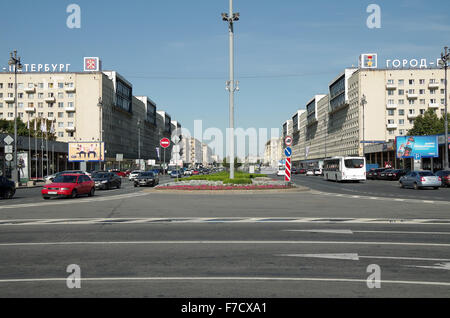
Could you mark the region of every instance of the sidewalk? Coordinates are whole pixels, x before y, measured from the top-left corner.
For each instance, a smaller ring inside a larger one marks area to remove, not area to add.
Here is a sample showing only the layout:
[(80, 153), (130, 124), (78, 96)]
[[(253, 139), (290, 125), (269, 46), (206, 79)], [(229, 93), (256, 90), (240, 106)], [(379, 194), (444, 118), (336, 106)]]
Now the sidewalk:
[(34, 183), (36, 184), (28, 186), (27, 184), (23, 183), (16, 187), (16, 189), (22, 189), (35, 188), (39, 188), (44, 186), (45, 184), (45, 182), (43, 181), (40, 181), (36, 182)]

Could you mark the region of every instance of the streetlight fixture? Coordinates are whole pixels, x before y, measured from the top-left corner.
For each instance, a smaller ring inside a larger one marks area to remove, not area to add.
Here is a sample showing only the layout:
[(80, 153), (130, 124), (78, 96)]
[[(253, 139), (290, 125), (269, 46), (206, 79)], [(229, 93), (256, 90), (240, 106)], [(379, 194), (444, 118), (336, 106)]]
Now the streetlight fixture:
[(444, 46), (444, 51), (441, 55), (441, 59), (439, 64), (444, 67), (445, 71), (445, 112), (444, 128), (445, 134), (445, 140), (444, 161), (444, 170), (448, 170), (449, 168), (449, 156), (448, 149), (449, 151), (448, 134), (448, 112), (447, 108), (448, 102), (448, 98), (447, 93), (448, 95), (447, 86), (447, 76), (448, 62), (450, 58), (450, 53), (447, 46)]
[(15, 93), (14, 97), (15, 101), (15, 105), (14, 126), (14, 160), (12, 174), (13, 180), (15, 183), (19, 182), (20, 178), (18, 174), (20, 172), (17, 168), (17, 106), (18, 108), (17, 99), (17, 71), (22, 69), (21, 58), (17, 56), (17, 50), (13, 50), (15, 51), (10, 53), (10, 58), (8, 62), (10, 66), (14, 65), (15, 83)]
[(230, 179), (234, 179), (234, 118), (234, 92), (238, 89), (235, 81), (234, 80), (234, 22), (239, 20), (241, 14), (237, 13), (233, 13), (233, 0), (229, 0), (229, 14), (225, 13), (221, 13), (222, 20), (228, 23), (229, 35), (229, 81), (227, 81), (227, 89), (230, 95), (229, 100), (230, 124), (230, 139), (229, 143), (230, 153)]
[(363, 141), (362, 139), (363, 145), (363, 155), (365, 158), (365, 106), (367, 103), (366, 97), (364, 93), (361, 100), (361, 102), (363, 113), (363, 119), (362, 117), (363, 125)]

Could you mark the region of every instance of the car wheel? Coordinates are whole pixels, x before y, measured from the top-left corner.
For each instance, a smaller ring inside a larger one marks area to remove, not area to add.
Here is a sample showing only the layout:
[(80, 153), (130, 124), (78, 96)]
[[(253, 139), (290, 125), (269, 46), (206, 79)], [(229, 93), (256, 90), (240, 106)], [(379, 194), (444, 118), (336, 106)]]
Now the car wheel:
[(92, 186), (91, 190), (88, 195), (89, 197), (93, 197), (95, 194), (95, 188), (93, 187)]
[(420, 189), (417, 183), (414, 183), (414, 188), (415, 190), (419, 190)]
[(438, 190), (440, 188), (438, 187), (434, 187), (435, 190)]
[(76, 198), (78, 196), (77, 191), (78, 190), (73, 190), (71, 196), (71, 198)]
[(4, 196), (5, 199), (12, 199), (15, 193), (16, 192), (10, 189), (9, 189), (5, 191)]
[(118, 189), (122, 188), (121, 187), (121, 183), (118, 183), (117, 188)]

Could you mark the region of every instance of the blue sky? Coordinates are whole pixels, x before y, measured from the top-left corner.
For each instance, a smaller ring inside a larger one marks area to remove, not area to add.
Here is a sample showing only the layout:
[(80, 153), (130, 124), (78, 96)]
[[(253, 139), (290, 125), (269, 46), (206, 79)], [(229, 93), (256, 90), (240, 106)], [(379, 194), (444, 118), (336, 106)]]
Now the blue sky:
[[(228, 122), (228, 94), (225, 89), (228, 71), (228, 36), (226, 23), (221, 20), (220, 13), (228, 11), (228, 0), (133, 0), (125, 1), (103, 0), (60, 0), (22, 1), (1, 1), (0, 8), (0, 64), (6, 66), (10, 50), (18, 49), (24, 63), (70, 63), (72, 72), (81, 70), (83, 56), (98, 56), (102, 58), (104, 70), (116, 70), (134, 84), (134, 95), (149, 95), (157, 104), (159, 109), (165, 110), (192, 132), (194, 119), (203, 119), (203, 127), (227, 128)], [(328, 84), (345, 66), (357, 65), (359, 53), (378, 53), (380, 66), (384, 66), (384, 60), (394, 58), (418, 58), (437, 59), (444, 45), (450, 45), (450, 0), (334, 1), (330, 0), (305, 1), (295, 0), (234, 0), (234, 6), (242, 18), (236, 24), (236, 79), (240, 81), (240, 90), (236, 96), (236, 126), (246, 128), (278, 127), (315, 94), (326, 93)], [(68, 29), (66, 8), (71, 2), (81, 6), (81, 29)], [(381, 7), (381, 29), (368, 29), (366, 7), (374, 2)]]

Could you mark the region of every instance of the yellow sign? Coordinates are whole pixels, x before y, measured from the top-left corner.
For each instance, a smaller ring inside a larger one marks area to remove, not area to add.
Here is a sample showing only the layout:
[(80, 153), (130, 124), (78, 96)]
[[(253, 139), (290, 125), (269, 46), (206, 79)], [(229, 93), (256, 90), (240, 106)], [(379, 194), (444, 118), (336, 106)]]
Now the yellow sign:
[(71, 142), (67, 144), (69, 148), (68, 151), (69, 157), (68, 162), (93, 162), (104, 161), (104, 142)]

